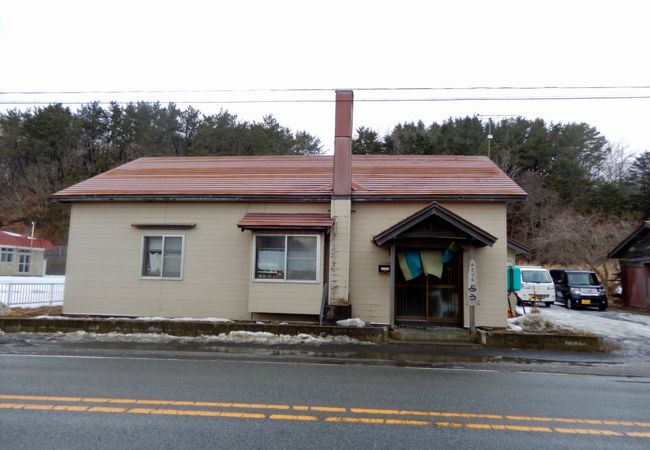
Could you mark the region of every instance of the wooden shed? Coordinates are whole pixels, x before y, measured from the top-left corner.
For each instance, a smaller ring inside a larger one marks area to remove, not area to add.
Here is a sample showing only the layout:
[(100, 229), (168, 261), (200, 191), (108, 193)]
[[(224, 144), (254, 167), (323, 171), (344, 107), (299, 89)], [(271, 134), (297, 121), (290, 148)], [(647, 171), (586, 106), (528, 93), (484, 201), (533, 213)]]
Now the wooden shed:
[(622, 297), (624, 305), (641, 308), (646, 308), (650, 309), (650, 221), (646, 221), (622, 241), (608, 256), (610, 258), (619, 259), (621, 267)]

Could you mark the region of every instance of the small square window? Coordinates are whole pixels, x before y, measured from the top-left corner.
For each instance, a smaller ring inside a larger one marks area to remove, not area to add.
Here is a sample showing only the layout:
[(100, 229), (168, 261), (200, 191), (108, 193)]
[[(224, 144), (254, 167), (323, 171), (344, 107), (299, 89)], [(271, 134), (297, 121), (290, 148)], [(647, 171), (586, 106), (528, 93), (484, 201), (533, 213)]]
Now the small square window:
[(259, 280), (308, 281), (318, 281), (318, 236), (312, 235), (279, 235), (256, 235), (255, 240), (255, 272), (254, 279)]
[(158, 236), (143, 236), (143, 252), (141, 274), (143, 278), (179, 279), (182, 277), (183, 245), (183, 236), (156, 235)]
[(1, 248), (0, 249), (0, 262), (6, 262), (8, 263), (13, 262), (14, 252), (14, 248), (8, 247), (3, 247)]

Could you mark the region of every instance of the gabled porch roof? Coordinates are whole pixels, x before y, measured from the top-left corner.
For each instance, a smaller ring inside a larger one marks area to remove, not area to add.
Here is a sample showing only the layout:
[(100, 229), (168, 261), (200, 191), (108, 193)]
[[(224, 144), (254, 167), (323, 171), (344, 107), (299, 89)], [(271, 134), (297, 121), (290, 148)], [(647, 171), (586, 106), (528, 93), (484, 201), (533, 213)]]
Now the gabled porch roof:
[(431, 218), (437, 217), (450, 225), (468, 240), (479, 246), (491, 246), (496, 242), (497, 238), (489, 233), (440, 205), (436, 201), (411, 215), (382, 232), (373, 237), (373, 242), (380, 247), (388, 244), (413, 228)]

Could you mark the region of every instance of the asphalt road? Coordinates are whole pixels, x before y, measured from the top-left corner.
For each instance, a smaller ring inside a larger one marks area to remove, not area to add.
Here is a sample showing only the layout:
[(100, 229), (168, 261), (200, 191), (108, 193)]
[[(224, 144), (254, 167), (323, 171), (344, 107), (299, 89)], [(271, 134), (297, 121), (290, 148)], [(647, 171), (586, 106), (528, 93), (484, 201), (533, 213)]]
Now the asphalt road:
[(277, 356), (247, 360), (194, 358), (192, 353), (131, 351), (125, 348), (121, 355), (72, 349), (59, 356), (26, 351), (14, 354), (0, 353), (0, 449), (148, 448), (196, 449), (201, 448), (456, 448), (650, 448), (650, 378), (539, 373), (443, 367), (407, 367), (324, 362), (318, 359), (294, 361)]

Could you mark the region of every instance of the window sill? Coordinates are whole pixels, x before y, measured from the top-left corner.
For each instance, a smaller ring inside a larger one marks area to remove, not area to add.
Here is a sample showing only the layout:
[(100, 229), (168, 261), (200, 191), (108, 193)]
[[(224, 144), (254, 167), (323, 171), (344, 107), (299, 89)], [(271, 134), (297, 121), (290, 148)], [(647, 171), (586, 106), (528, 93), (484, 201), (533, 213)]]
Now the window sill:
[(182, 276), (181, 278), (159, 277), (150, 277), (142, 276), (138, 278), (141, 280), (150, 280), (169, 281), (181, 281), (183, 280)]
[(293, 284), (320, 284), (320, 280), (293, 280), (273, 279), (253, 279), (252, 282), (257, 283), (272, 283)]

